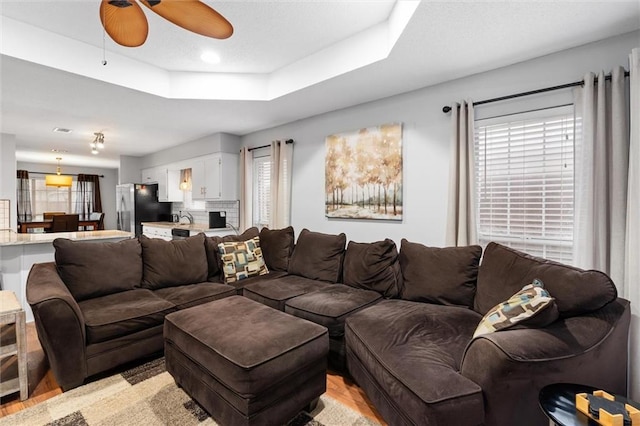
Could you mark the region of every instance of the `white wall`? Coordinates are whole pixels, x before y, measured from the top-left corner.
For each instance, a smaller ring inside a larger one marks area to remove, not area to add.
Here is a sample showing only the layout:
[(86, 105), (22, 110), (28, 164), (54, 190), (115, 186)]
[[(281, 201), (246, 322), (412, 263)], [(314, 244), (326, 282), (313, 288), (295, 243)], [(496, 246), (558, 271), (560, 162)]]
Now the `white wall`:
[(120, 166), (118, 170), (118, 183), (141, 183), (141, 157), (125, 156), (120, 156)]
[(10, 200), (10, 227), (15, 230), (17, 226), (16, 188), (16, 158), (15, 154), (16, 148), (15, 135), (0, 133), (0, 199), (6, 199)]
[[(297, 234), (303, 228), (326, 233), (345, 232), (349, 240), (365, 242), (391, 238), (399, 245), (401, 238), (436, 246), (444, 246), (448, 187), (450, 115), (442, 113), (442, 107), (460, 99), (482, 100), (581, 80), (586, 72), (608, 71), (614, 66), (623, 65), (628, 69), (628, 55), (632, 48), (639, 45), (640, 31), (631, 33), (484, 73), (373, 102), (317, 116), (241, 137), (242, 145), (250, 147), (263, 145), (277, 139), (281, 140), (291, 138), (295, 141), (292, 185), (292, 224)], [(401, 223), (395, 222), (328, 219), (324, 215), (324, 179), (325, 137), (331, 134), (392, 122), (403, 122), (404, 176), (404, 218)], [(539, 95), (477, 107), (475, 115), (486, 117), (509, 110), (523, 110), (544, 105), (555, 105), (572, 102), (571, 90)]]
[(208, 136), (173, 147), (172, 147), (141, 157), (141, 169), (151, 167), (160, 166), (209, 154), (220, 152), (238, 154), (240, 147), (240, 139), (238, 136), (226, 133), (217, 133)]
[[(61, 172), (71, 174), (90, 174), (105, 175), (100, 180), (100, 187), (102, 207), (105, 214), (104, 223), (105, 229), (116, 229), (116, 185), (118, 181), (118, 169), (108, 169), (84, 167), (64, 166), (63, 164)], [(56, 173), (56, 165), (45, 164), (24, 162), (17, 162), (17, 168), (21, 170), (27, 170), (31, 172)]]

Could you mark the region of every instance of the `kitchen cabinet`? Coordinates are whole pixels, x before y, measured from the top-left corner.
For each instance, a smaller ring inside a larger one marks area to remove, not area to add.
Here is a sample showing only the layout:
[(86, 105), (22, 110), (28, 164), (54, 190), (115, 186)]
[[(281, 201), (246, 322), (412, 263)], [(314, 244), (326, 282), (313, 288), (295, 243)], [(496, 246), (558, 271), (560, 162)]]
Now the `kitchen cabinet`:
[(172, 240), (171, 228), (167, 227), (154, 226), (150, 225), (143, 224), (143, 234), (149, 238), (157, 238), (162, 239), (168, 241)]
[(157, 170), (156, 168), (149, 168), (145, 169), (141, 169), (141, 182), (139, 183), (148, 183), (146, 184), (154, 183), (158, 183), (158, 179)]
[(192, 160), (191, 166), (192, 172), (192, 199), (217, 200), (234, 200), (238, 199), (238, 155), (225, 153), (220, 153), (214, 155)]
[(158, 201), (163, 202), (183, 202), (183, 192), (179, 189), (180, 181), (180, 171), (166, 168), (160, 168), (156, 170), (158, 186)]

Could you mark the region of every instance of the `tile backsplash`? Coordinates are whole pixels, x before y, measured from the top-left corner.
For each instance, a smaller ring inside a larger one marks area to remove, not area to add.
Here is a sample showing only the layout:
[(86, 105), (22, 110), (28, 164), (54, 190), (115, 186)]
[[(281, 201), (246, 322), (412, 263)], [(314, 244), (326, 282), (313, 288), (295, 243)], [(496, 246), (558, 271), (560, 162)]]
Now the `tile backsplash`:
[(227, 223), (237, 228), (239, 225), (239, 201), (206, 201), (204, 210), (192, 210), (183, 208), (183, 203), (177, 202), (172, 203), (172, 213), (177, 215), (181, 211), (187, 211), (193, 215), (195, 223), (205, 224), (209, 224), (209, 217), (208, 213), (211, 211), (226, 211)]
[(10, 229), (10, 200), (4, 199), (0, 199), (0, 230), (6, 229)]

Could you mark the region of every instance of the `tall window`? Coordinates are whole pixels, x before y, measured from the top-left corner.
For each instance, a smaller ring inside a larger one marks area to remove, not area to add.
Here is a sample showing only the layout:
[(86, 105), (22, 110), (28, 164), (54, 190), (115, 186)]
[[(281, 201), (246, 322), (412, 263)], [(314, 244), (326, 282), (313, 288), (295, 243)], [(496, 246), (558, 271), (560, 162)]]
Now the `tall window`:
[(574, 197), (574, 123), (572, 107), (560, 107), (532, 113), (519, 114), (501, 118), (476, 121), (476, 166), (478, 235), (480, 244), (485, 245), (491, 240), (539, 256), (567, 263), (572, 262), (573, 245)]
[(56, 187), (46, 186), (44, 178), (33, 178), (31, 181), (31, 193), (33, 216), (40, 216), (45, 212), (59, 212), (72, 213), (75, 204), (77, 191), (77, 181), (74, 180), (71, 187), (64, 187), (60, 188)]
[(270, 216), (271, 178), (271, 158), (268, 156), (254, 157), (253, 162), (253, 225), (257, 227), (265, 227), (269, 225)]

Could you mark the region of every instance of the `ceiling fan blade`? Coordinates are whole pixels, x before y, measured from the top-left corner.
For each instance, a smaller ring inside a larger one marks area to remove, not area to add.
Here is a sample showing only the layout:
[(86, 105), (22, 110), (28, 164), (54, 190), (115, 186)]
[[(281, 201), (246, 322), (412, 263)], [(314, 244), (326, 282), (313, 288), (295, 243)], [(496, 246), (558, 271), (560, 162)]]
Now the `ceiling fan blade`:
[(139, 0), (146, 6), (159, 15), (171, 22), (183, 28), (204, 36), (220, 39), (225, 39), (229, 37), (233, 34), (233, 26), (223, 16), (213, 9), (198, 0)]
[(146, 40), (148, 32), (148, 23), (141, 7), (133, 0), (102, 0), (100, 7), (100, 18), (103, 26), (111, 38), (117, 43), (123, 46), (130, 47), (136, 47), (142, 45)]

